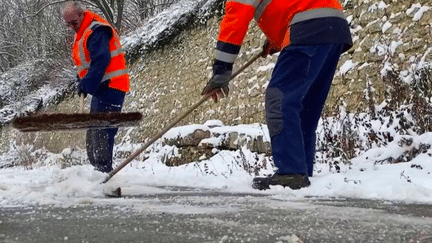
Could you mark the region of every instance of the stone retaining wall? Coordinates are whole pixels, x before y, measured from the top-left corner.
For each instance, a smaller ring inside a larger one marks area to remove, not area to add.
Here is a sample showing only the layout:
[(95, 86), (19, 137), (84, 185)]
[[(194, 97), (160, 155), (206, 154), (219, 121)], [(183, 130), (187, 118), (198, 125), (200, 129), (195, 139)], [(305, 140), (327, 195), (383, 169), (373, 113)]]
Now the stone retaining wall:
[[(337, 72), (326, 105), (331, 107), (345, 103), (349, 111), (366, 110), (366, 103), (363, 97), (368, 83), (372, 85), (375, 92), (374, 96), (378, 104), (385, 98), (385, 88), (382, 78), (384, 65), (391, 65), (400, 71), (409, 70), (421, 61), (430, 62), (432, 57), (430, 32), (432, 32), (432, 9), (422, 10), (408, 1), (385, 2), (356, 0), (346, 2), (345, 12), (351, 25), (355, 46), (341, 57), (339, 68), (346, 63), (353, 62), (352, 69), (347, 71), (341, 70)], [(150, 136), (163, 127), (172, 119), (180, 114), (201, 98), (200, 92), (210, 77), (220, 18), (215, 17), (209, 20), (206, 26), (200, 26), (183, 32), (175, 42), (161, 50), (155, 51), (144, 57), (132, 67), (132, 91), (127, 100), (127, 110), (139, 110), (145, 114), (145, 120), (137, 133), (137, 137)], [(264, 123), (264, 95), (277, 55), (265, 59), (261, 58), (231, 83), (229, 97), (216, 104), (208, 101), (179, 124), (201, 124), (210, 119), (218, 119), (228, 125), (254, 123)], [(235, 64), (235, 70), (258, 53), (266, 38), (253, 22)], [(423, 10), (423, 15), (418, 21), (413, 18)], [(419, 1), (421, 6), (430, 4), (426, 1)], [(382, 50), (386, 44), (389, 48)]]

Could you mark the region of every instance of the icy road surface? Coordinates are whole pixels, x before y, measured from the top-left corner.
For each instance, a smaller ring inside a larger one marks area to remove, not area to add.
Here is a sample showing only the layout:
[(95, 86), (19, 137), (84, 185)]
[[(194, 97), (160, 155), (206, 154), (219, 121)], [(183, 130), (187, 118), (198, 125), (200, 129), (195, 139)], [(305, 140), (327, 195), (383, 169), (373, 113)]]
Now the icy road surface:
[(78, 205), (61, 207), (57, 206), (8, 206), (0, 208), (0, 242), (186, 242), (432, 242), (432, 205), (418, 204), (405, 204), (395, 202), (337, 198), (308, 198), (300, 199), (286, 198), (280, 195), (267, 195), (247, 193), (239, 194), (193, 188), (173, 187), (149, 187), (150, 194), (113, 198), (99, 199), (97, 204), (84, 200)]

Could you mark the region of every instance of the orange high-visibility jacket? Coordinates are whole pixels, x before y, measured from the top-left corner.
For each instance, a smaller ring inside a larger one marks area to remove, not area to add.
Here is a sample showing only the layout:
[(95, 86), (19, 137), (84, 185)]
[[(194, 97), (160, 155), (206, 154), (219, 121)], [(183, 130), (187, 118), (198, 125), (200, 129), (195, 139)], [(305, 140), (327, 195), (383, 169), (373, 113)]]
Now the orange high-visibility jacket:
[(220, 29), (216, 54), (216, 61), (221, 61), (225, 63), (233, 63), (236, 58), (246, 34), (251, 20), (254, 19), (267, 38), (273, 48), (278, 50), (282, 49), (290, 44), (290, 26), (294, 24), (317, 18), (334, 17), (338, 17), (345, 19), (341, 5), (338, 0), (227, 0), (225, 8), (225, 15), (220, 24)]
[(93, 32), (94, 27), (102, 25), (110, 27), (112, 30), (112, 36), (109, 42), (109, 48), (111, 55), (111, 60), (105, 71), (104, 75), (101, 81), (102, 82), (109, 80), (108, 87), (119, 90), (124, 92), (128, 92), (130, 87), (128, 70), (126, 64), (124, 53), (121, 46), (119, 37), (116, 31), (109, 23), (109, 22), (98, 15), (86, 9), (84, 17), (79, 30), (75, 35), (72, 51), (72, 56), (77, 68), (79, 78), (82, 79), (86, 76), (91, 63), (91, 59), (87, 45), (87, 41)]

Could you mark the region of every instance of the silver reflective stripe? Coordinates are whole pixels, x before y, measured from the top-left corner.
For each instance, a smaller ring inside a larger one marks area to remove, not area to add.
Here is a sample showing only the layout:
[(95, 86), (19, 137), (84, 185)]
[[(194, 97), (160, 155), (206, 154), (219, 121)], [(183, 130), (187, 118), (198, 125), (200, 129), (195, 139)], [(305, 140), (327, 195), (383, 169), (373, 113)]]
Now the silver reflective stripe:
[(127, 69), (122, 69), (124, 70), (120, 70), (105, 74), (103, 77), (102, 82), (105, 81), (106, 81), (113, 78), (114, 77), (120, 76), (121, 75), (129, 73)]
[(84, 38), (81, 38), (81, 39), (78, 44), (79, 48), (79, 52), (81, 63), (82, 63), (80, 67), (81, 67), (82, 70), (90, 67), (90, 62), (87, 62), (84, 50)]
[(115, 50), (111, 51), (111, 57), (114, 57), (123, 53), (122, 47), (121, 46), (119, 42), (117, 41), (115, 41), (114, 44), (116, 48)]
[[(121, 47), (120, 43), (116, 41), (114, 44), (115, 44), (116, 48), (117, 49), (121, 49)], [(119, 39), (118, 36), (117, 39)]]
[(115, 56), (123, 54), (123, 52), (121, 48), (113, 51), (111, 51), (111, 58), (115, 57)]
[(272, 1), (273, 0), (263, 0), (257, 7), (255, 11), (254, 18), (257, 23), (261, 17), (263, 13), (267, 7)]
[(222, 61), (228, 63), (234, 63), (235, 59), (236, 59), (238, 54), (232, 54), (224, 52), (217, 50), (216, 51), (216, 59), (220, 61)]
[[(84, 50), (84, 38), (81, 38), (78, 44), (79, 46), (80, 59), (82, 63), (81, 68), (82, 66), (82, 70), (90, 67), (90, 62), (87, 62)], [(90, 25), (84, 32), (82, 36), (85, 37), (90, 30), (91, 32), (91, 28), (95, 25), (100, 23), (95, 21), (90, 24)]]
[(104, 24), (96, 21), (94, 21), (89, 25), (88, 29), (94, 28), (92, 27), (96, 25), (98, 24), (102, 25)]
[(237, 2), (242, 3), (247, 5), (251, 5), (254, 6), (255, 9), (259, 4), (259, 0), (230, 0), (227, 2)]
[(77, 66), (77, 72), (79, 73), (86, 69), (87, 68), (85, 68), (82, 66)]
[(293, 18), (290, 24), (291, 25), (307, 20), (319, 18), (330, 17), (337, 17), (341, 18), (346, 19), (344, 13), (341, 11), (337, 9), (331, 8), (318, 8), (320, 9), (316, 9), (305, 11), (306, 12), (297, 13)]

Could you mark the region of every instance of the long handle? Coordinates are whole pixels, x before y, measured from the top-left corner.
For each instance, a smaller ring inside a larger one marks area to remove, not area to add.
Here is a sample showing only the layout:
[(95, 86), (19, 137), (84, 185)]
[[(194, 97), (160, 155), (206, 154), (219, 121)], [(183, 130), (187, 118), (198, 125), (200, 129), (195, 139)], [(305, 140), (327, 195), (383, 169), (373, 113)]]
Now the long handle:
[(85, 94), (81, 93), (80, 98), (80, 112), (83, 113), (84, 113), (84, 95)]
[[(107, 177), (103, 182), (104, 183), (108, 182), (111, 178), (128, 164), (141, 153), (145, 150), (156, 141), (160, 138), (168, 131), (198, 107), (210, 97), (211, 97), (212, 93), (211, 93), (202, 97), (199, 101), (192, 105), (189, 109), (179, 116), (162, 130), (149, 141), (136, 151), (128, 157), (128, 158), (112, 171), (111, 171)], [(230, 79), (231, 80), (240, 74), (244, 70), (260, 57), (261, 58), (263, 51), (255, 56), (232, 75)]]

